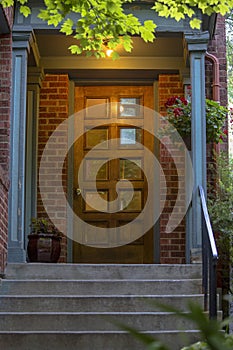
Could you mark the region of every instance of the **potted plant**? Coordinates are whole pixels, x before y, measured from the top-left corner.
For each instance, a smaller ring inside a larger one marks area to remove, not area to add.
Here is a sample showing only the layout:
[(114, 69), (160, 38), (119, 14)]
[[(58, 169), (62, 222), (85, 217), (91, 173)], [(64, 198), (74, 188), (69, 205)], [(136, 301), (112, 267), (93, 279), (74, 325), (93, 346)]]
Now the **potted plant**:
[[(191, 144), (191, 102), (183, 97), (176, 96), (172, 96), (166, 101), (165, 106), (167, 114), (163, 119), (169, 122), (178, 132), (185, 142), (189, 140)], [(212, 100), (206, 99), (206, 139), (207, 143), (213, 142), (218, 143), (222, 142), (227, 135), (226, 121), (226, 117), (228, 112), (227, 108), (220, 106), (218, 102)], [(167, 130), (172, 137), (172, 130)], [(187, 143), (188, 148), (190, 148)]]
[(28, 240), (27, 251), (29, 262), (37, 262), (56, 263), (60, 257), (61, 247), (61, 243), (62, 235), (60, 231), (56, 227), (53, 223), (46, 218), (33, 218), (31, 221), (31, 232), (28, 236)]
[[(209, 184), (208, 197), (208, 208), (213, 229), (217, 243), (217, 245), (219, 252), (219, 258), (217, 271), (218, 273), (218, 287), (221, 287), (223, 295), (228, 294), (232, 287), (230, 284), (230, 270), (233, 263), (233, 248), (232, 244), (233, 240), (233, 158), (229, 157), (227, 153), (223, 151), (215, 155), (215, 164), (213, 164), (211, 168), (213, 179), (213, 185)], [(227, 315), (229, 306), (227, 301), (223, 299), (223, 309)]]
[[(211, 168), (214, 179), (214, 185), (210, 185), (208, 199), (208, 208), (210, 216), (214, 231), (228, 238), (232, 239), (233, 235), (233, 158), (228, 156), (227, 153), (223, 151), (215, 155), (215, 164)], [(230, 255), (233, 261), (233, 254)]]

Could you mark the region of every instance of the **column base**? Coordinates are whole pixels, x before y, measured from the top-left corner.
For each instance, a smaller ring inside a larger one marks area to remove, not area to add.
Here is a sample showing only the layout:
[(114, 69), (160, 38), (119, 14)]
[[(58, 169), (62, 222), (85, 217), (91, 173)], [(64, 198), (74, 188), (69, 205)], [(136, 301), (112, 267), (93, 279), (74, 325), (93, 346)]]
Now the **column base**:
[(26, 263), (26, 251), (20, 247), (8, 247), (8, 256), (7, 261), (10, 263)]
[(190, 260), (191, 264), (202, 264), (202, 248), (193, 248), (192, 250), (191, 248), (191, 252), (190, 256), (191, 254)]

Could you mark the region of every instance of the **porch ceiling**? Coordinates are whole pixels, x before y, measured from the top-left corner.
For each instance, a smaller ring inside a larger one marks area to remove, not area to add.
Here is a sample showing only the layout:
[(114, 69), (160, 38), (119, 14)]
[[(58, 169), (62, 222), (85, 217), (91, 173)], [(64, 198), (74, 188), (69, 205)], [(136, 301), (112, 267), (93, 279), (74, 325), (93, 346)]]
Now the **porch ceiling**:
[[(134, 56), (157, 57), (174, 57), (183, 56), (183, 41), (181, 33), (169, 33), (169, 37), (158, 36), (153, 43), (145, 43), (141, 38), (137, 37), (133, 38), (133, 49), (131, 53), (125, 52), (121, 46), (117, 47), (117, 52), (122, 56)], [(65, 56), (69, 57), (70, 55), (69, 46), (77, 43), (77, 41), (71, 37), (60, 34), (44, 34), (36, 33), (37, 43), (39, 48), (40, 54), (43, 57)]]
[[(133, 49), (131, 53), (126, 53), (120, 45), (117, 49), (121, 57), (119, 60), (114, 61), (108, 58), (104, 59), (97, 59), (93, 57), (87, 59), (85, 55), (81, 56), (72, 55), (68, 49), (70, 45), (76, 43), (75, 39), (55, 32), (47, 32), (35, 30), (36, 43), (38, 48), (38, 60), (46, 73), (59, 73), (68, 74), (71, 80), (77, 80), (85, 85), (85, 81), (89, 81), (96, 82), (106, 80), (136, 80), (141, 84), (144, 80), (152, 82), (157, 79), (158, 74), (167, 72), (172, 73), (178, 73), (184, 64), (183, 53), (183, 39), (181, 33), (169, 33), (169, 36), (160, 34), (153, 43), (145, 43), (142, 39), (137, 37), (133, 38)], [(31, 53), (29, 59), (29, 66), (36, 66), (34, 56), (35, 52)]]

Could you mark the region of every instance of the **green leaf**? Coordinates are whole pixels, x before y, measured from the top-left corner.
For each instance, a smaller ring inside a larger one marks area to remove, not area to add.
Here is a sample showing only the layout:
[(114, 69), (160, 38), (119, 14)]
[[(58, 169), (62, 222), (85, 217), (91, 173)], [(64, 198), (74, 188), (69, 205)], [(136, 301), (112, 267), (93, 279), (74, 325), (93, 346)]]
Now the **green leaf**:
[(194, 18), (190, 21), (190, 27), (193, 29), (200, 29), (202, 21), (200, 19)]
[(91, 51), (87, 51), (86, 54), (87, 58), (88, 57), (92, 56), (92, 52)]
[(2, 8), (13, 6), (14, 4), (14, 0), (0, 0), (0, 4), (4, 7)]
[(69, 17), (62, 25), (61, 29), (60, 30), (61, 32), (66, 34), (67, 35), (71, 35), (73, 32), (73, 24), (74, 24), (72, 20)]
[(118, 12), (119, 8), (119, 5), (116, 3), (111, 1), (107, 1), (106, 5), (107, 9), (110, 13), (114, 13)]
[(16, 0), (22, 5), (23, 5), (29, 1), (26, 0)]
[(220, 3), (218, 6), (218, 9), (221, 15), (224, 16), (229, 10), (229, 6), (228, 6), (225, 4), (224, 3)]
[(146, 20), (145, 22), (144, 20), (144, 25), (147, 30), (153, 32), (157, 26), (152, 20)]
[(134, 328), (124, 324), (116, 322), (113, 321), (113, 323), (121, 329), (126, 331), (132, 335), (136, 338), (143, 343), (148, 346), (147, 349), (159, 350), (168, 350), (168, 348), (158, 340), (157, 340), (149, 334), (143, 333), (139, 331)]
[(126, 52), (131, 52), (133, 47), (132, 42), (132, 38), (129, 36), (127, 35), (123, 37), (123, 46)]
[(187, 16), (191, 18), (195, 13), (193, 9), (192, 8), (188, 8), (188, 6), (185, 11), (185, 12), (187, 15)]
[(69, 51), (70, 50), (72, 54), (81, 54), (82, 53), (82, 49), (77, 45), (72, 45), (69, 47)]
[(47, 10), (40, 10), (40, 14), (39, 12), (38, 17), (39, 18), (45, 21), (49, 20), (49, 16)]
[(113, 52), (111, 56), (112, 60), (115, 60), (120, 58), (120, 54), (119, 56), (118, 52), (114, 51)]
[(31, 13), (31, 9), (27, 6), (20, 6), (20, 13), (24, 15), (26, 17), (28, 17)]
[(167, 18), (170, 16), (169, 7), (167, 5), (156, 2), (155, 1), (155, 5), (151, 8), (154, 9), (159, 15), (159, 16)]
[(149, 30), (148, 31), (145, 27), (141, 27), (140, 29), (140, 33), (142, 38), (145, 42), (153, 42), (155, 37), (154, 33)]

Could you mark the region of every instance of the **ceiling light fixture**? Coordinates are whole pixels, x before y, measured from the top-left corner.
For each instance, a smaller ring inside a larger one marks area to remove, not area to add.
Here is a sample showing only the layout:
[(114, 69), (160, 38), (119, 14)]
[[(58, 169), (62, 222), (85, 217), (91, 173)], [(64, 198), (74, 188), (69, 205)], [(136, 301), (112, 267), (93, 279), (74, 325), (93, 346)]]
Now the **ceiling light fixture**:
[(106, 55), (107, 57), (111, 57), (112, 53), (113, 55), (114, 50), (109, 48), (108, 46), (109, 40), (105, 39), (104, 41), (103, 39), (103, 45), (105, 46), (106, 50)]
[(109, 57), (111, 57), (112, 53), (113, 55), (113, 50), (108, 48), (106, 51), (106, 55)]

